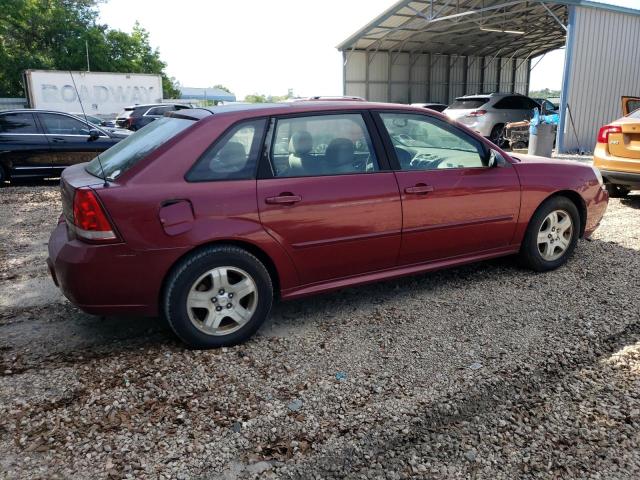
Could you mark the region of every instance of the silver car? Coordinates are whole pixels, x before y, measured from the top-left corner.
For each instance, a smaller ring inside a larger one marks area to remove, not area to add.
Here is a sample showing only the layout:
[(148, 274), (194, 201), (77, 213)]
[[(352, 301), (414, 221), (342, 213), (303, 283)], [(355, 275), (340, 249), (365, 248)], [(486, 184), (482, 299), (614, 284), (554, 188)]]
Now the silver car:
[(505, 125), (510, 122), (514, 122), (531, 119), (535, 108), (540, 108), (539, 104), (530, 98), (519, 94), (497, 93), (480, 94), (458, 97), (443, 113), (452, 119), (456, 120), (471, 129), (488, 138), (494, 143), (499, 146), (504, 143), (503, 133)]

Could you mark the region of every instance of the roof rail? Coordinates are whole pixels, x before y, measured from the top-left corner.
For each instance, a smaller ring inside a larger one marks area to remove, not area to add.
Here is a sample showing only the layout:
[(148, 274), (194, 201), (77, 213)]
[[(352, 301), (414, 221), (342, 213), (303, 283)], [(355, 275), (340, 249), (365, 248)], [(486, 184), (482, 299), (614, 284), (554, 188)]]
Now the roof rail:
[(360, 101), (365, 102), (366, 100), (364, 98), (356, 96), (309, 96), (311, 97), (306, 97), (293, 99), (293, 101)]

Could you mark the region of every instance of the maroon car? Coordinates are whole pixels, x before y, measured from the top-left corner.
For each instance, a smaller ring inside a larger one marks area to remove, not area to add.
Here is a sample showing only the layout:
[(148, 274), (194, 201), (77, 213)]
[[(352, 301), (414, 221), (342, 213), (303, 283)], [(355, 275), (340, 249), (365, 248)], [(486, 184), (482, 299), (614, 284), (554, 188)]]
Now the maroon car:
[(598, 171), (587, 165), (536, 157), (510, 156), (478, 135), (432, 111), (407, 106), (361, 102), (306, 102), (271, 105), (241, 105), (171, 112), (87, 163), (65, 169), (61, 181), (63, 214), (50, 239), (48, 264), (54, 280), (69, 300), (86, 312), (97, 314), (163, 315), (183, 342), (199, 348), (236, 344), (252, 335), (268, 315), (275, 297), (285, 300), (344, 287), (518, 253), (526, 264), (537, 271), (554, 269), (564, 263), (575, 248), (578, 238), (591, 236), (604, 214), (608, 199)]

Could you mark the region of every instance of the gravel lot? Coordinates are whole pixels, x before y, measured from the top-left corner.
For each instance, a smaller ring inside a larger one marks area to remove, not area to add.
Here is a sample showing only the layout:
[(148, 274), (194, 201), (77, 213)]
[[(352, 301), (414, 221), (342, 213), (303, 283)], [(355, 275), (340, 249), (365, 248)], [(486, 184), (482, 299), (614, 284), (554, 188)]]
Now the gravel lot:
[(79, 312), (61, 297), (48, 278), (45, 263), (47, 236), (58, 218), (59, 197), (55, 182), (2, 188), (0, 196), (0, 478), (176, 478), (180, 479), (311, 478), (485, 478), (640, 479), (640, 195), (613, 201), (593, 241), (580, 241), (574, 258), (562, 270), (536, 275), (506, 259), (344, 291), (276, 306), (272, 321), (251, 341), (239, 347), (203, 352), (185, 350), (159, 319), (96, 318)]

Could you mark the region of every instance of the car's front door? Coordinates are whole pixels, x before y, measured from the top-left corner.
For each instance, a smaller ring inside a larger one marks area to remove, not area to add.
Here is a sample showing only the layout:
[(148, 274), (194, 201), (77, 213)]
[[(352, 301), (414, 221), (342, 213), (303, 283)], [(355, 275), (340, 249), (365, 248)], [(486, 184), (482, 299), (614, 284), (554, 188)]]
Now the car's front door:
[(68, 166), (89, 161), (95, 157), (97, 153), (106, 150), (115, 142), (103, 132), (98, 130), (99, 138), (91, 140), (89, 133), (91, 129), (95, 131), (95, 127), (71, 116), (57, 113), (37, 113), (49, 142), (51, 167), (55, 170), (60, 171)]
[(303, 284), (307, 284), (395, 267), (401, 239), (401, 210), (400, 197), (394, 174), (386, 169), (386, 159), (381, 148), (374, 148), (365, 117), (356, 111), (336, 114), (311, 114), (303, 116), (277, 118), (273, 121), (261, 167), (261, 177), (258, 181), (258, 204), (261, 221), (265, 228), (287, 251), (295, 264)]
[(384, 139), (388, 149), (396, 155), (391, 160), (395, 163), (396, 175), (402, 199), (403, 217), (403, 233), (399, 264), (413, 264), (490, 251), (506, 247), (512, 240), (518, 218), (520, 202), (520, 183), (514, 168), (503, 159), (496, 167), (489, 166), (489, 154), (481, 142), (455, 126), (430, 116), (410, 113), (381, 112), (377, 120), (381, 130), (389, 135)]

